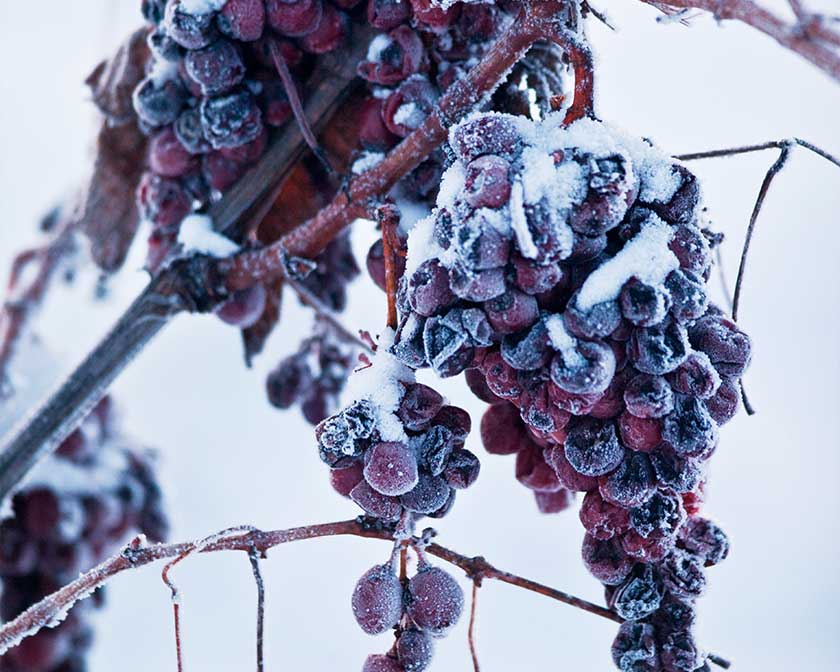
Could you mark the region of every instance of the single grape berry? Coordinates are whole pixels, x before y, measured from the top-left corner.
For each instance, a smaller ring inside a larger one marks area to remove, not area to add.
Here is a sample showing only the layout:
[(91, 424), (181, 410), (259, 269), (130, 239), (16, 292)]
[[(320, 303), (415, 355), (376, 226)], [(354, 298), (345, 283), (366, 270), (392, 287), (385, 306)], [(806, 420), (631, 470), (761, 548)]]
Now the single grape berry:
[(358, 581), (353, 592), (351, 603), (354, 616), (357, 622), (364, 632), (372, 635), (382, 633), (392, 628), (399, 622), (403, 608), (403, 590), (399, 579), (394, 572), (390, 564), (372, 566)]
[(438, 567), (426, 566), (410, 579), (408, 586), (408, 615), (418, 628), (436, 637), (442, 636), (457, 623), (463, 610), (464, 598), (462, 589), (451, 575)]

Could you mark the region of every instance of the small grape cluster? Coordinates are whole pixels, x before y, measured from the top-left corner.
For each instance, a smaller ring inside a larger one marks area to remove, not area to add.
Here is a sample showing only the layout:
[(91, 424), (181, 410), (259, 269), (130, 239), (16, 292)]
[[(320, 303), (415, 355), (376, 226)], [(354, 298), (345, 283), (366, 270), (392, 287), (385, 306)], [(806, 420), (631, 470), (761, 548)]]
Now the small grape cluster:
[(478, 477), (480, 466), (478, 458), (463, 446), (471, 428), (470, 416), (462, 409), (446, 404), (444, 398), (431, 387), (416, 382), (413, 370), (397, 361), (387, 350), (387, 332), (382, 338), (370, 368), (356, 373), (350, 383), (357, 388), (349, 395), (354, 401), (338, 413), (321, 422), (316, 429), (320, 458), (331, 468), (331, 482), (336, 491), (354, 501), (369, 516), (385, 524), (400, 524), (399, 533), (410, 532), (414, 521), (423, 516), (442, 517), (451, 509), (457, 490), (468, 488)]
[(694, 670), (704, 664), (690, 631), (694, 600), (705, 586), (702, 567), (723, 560), (728, 545), (724, 533), (697, 514), (703, 498), (704, 464), (717, 447), (717, 427), (732, 418), (739, 406), (738, 382), (750, 361), (751, 341), (719, 308), (708, 304), (705, 284), (710, 273), (712, 236), (702, 228), (699, 187), (692, 173), (642, 140), (630, 138), (600, 122), (584, 119), (564, 128), (559, 114), (540, 122), (485, 112), (463, 122), (450, 131), (450, 145), (458, 160), (444, 173), (436, 210), (409, 233), (406, 278), (401, 287), (400, 324), (391, 353), (413, 367), (429, 366), (443, 377), (467, 371), (468, 383), (479, 397), (491, 404), (482, 420), (482, 437), (489, 453), (517, 455), (516, 477), (535, 492), (542, 511), (565, 509), (573, 491), (586, 492), (580, 515), (586, 529), (582, 556), (591, 573), (608, 586), (609, 603), (627, 622), (615, 643), (615, 659), (621, 670)]
[[(149, 456), (125, 443), (113, 431), (113, 418), (107, 397), (38, 469), (28, 483), (11, 497), (12, 516), (0, 521), (0, 577), (3, 583), (0, 598), (0, 620), (9, 621), (42, 598), (58, 589), (112, 553), (131, 531), (141, 531), (154, 541), (165, 538), (167, 527), (160, 492)], [(84, 657), (92, 642), (93, 631), (89, 621), (92, 609), (102, 604), (103, 593), (100, 589), (91, 601), (78, 604), (57, 627), (42, 630), (6, 653), (1, 666), (5, 672), (74, 672), (85, 669)]]
[(317, 425), (338, 409), (339, 398), (356, 361), (353, 350), (336, 338), (329, 325), (318, 325), (315, 334), (302, 342), (297, 352), (281, 360), (266, 379), (266, 389), (269, 402), (275, 407), (284, 411), (299, 403), (303, 417), (313, 425)]
[(389, 563), (374, 566), (359, 579), (352, 594), (351, 606), (357, 622), (365, 633), (376, 636), (395, 628), (396, 638), (393, 647), (387, 654), (375, 654), (368, 657), (361, 672), (421, 672), (429, 666), (433, 656), (433, 638), (443, 637), (459, 621), (464, 605), (463, 591), (455, 579), (441, 568), (430, 564), (421, 549), (419, 553), (420, 561), (416, 575), (402, 582), (395, 572), (396, 552)]

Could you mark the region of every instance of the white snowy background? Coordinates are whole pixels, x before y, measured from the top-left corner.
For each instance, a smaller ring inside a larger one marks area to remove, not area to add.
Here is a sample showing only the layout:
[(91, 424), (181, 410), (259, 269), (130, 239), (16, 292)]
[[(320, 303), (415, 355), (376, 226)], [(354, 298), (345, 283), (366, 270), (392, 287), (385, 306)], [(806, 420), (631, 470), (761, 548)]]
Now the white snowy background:
[[(700, 638), (709, 648), (733, 658), (737, 670), (837, 670), (840, 663), (839, 577), (840, 405), (840, 285), (838, 281), (840, 170), (798, 148), (766, 201), (749, 266), (741, 322), (755, 339), (755, 358), (746, 381), (759, 415), (740, 416), (722, 431), (722, 444), (712, 463), (707, 513), (721, 522), (734, 540), (730, 559), (709, 572), (710, 589), (701, 603)], [(275, 528), (354, 517), (357, 508), (333, 493), (314, 447), (311, 429), (294, 413), (279, 414), (267, 405), (262, 387), (266, 371), (295, 345), (310, 318), (289, 300), (282, 323), (253, 370), (243, 368), (238, 333), (212, 318), (181, 316), (134, 362), (113, 388), (129, 432), (161, 450), (175, 540), (197, 537), (240, 522)], [(590, 30), (598, 58), (599, 115), (678, 153), (799, 135), (840, 155), (840, 87), (804, 61), (750, 29), (699, 18), (691, 28), (655, 23), (656, 12), (638, 2), (601, 2), (620, 32), (593, 23)], [(33, 3), (0, 1), (0, 273), (4, 279), (14, 250), (35, 239), (34, 225), (39, 214), (76, 181), (87, 167), (93, 110), (81, 81), (139, 20), (138, 1), (91, 0)], [(342, 538), (298, 543), (276, 549), (264, 565), (268, 595), (267, 669), (356, 670), (367, 654), (389, 648), (389, 636), (372, 639), (355, 627), (348, 604), (355, 578), (389, 552), (381, 542)], [(481, 477), (445, 520), (435, 522), (443, 543), (469, 554), (484, 554), (497, 565), (600, 602), (601, 590), (578, 560), (581, 529), (575, 510), (548, 517), (538, 514), (529, 492), (514, 480), (512, 458), (484, 456)], [(614, 624), (532, 594), (488, 581), (479, 596), (478, 646), (484, 672), (542, 669), (607, 670)], [(187, 560), (176, 572), (182, 595), (186, 669), (211, 672), (254, 668), (254, 588), (248, 563), (241, 555), (218, 555)], [(100, 618), (91, 672), (175, 670), (169, 596), (154, 567), (120, 577), (110, 585), (108, 607)], [(60, 366), (28, 361), (21, 394), (31, 397), (65, 373), (97, 339), (145, 281), (138, 248), (104, 302), (92, 303), (93, 278), (83, 277), (77, 289), (56, 291), (37, 324)], [(775, 152), (694, 164), (718, 228), (726, 233), (725, 265), (732, 282), (745, 227), (759, 183)], [(384, 316), (381, 298), (365, 280), (357, 282), (347, 324), (376, 330)], [(438, 647), (434, 670), (470, 670), (465, 619)], [(481, 406), (459, 381), (441, 386), (479, 422)], [(355, 241), (364, 252), (372, 232), (359, 227)], [(787, 13), (785, 0), (765, 1), (766, 6)], [(483, 456), (476, 431), (468, 446)], [(0, 417), (20, 412), (6, 405)]]

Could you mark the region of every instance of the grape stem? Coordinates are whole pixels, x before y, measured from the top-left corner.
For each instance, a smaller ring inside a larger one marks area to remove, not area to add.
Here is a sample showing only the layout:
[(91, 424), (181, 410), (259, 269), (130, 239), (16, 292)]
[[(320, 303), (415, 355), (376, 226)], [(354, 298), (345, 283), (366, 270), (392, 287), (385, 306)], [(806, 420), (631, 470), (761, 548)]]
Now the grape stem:
[(385, 287), (387, 299), (387, 326), (394, 330), (398, 328), (396, 298), (398, 281), (397, 272), (397, 257), (400, 253), (401, 247), (397, 232), (400, 220), (400, 212), (394, 204), (386, 203), (377, 209), (376, 216), (381, 228), (383, 247), (383, 255), (385, 271)]
[(468, 643), (474, 670), (474, 672), (480, 672), (480, 667), (475, 642), (475, 628), (478, 592), (480, 585), (480, 579), (473, 579), (472, 586), (470, 616), (468, 631)]
[(260, 566), (260, 555), (256, 548), (253, 547), (248, 553), (257, 590), (256, 652), (257, 664), (257, 672), (264, 672), (264, 625), (265, 603), (265, 594), (264, 581)]
[(696, 9), (712, 13), (718, 21), (731, 20), (746, 24), (772, 38), (784, 47), (800, 55), (834, 79), (840, 83), (840, 53), (834, 48), (840, 45), (840, 35), (828, 27), (822, 17), (813, 15), (801, 17), (797, 17), (797, 23), (790, 25), (751, 0), (639, 0), (660, 9), (663, 7), (683, 10)]
[[(393, 530), (380, 527), (363, 518), (273, 531), (263, 531), (247, 526), (232, 528), (210, 536), (201, 541), (149, 546), (143, 545), (141, 538), (135, 539), (119, 554), (108, 559), (30, 607), (13, 620), (0, 626), (0, 656), (25, 638), (33, 635), (118, 574), (166, 559), (172, 559), (164, 570), (164, 575), (175, 565), (194, 553), (206, 553), (226, 551), (240, 551), (265, 557), (268, 550), (280, 545), (308, 539), (341, 536), (349, 536), (383, 540), (393, 544)], [(459, 568), (474, 582), (494, 580), (547, 597), (620, 624), (623, 619), (613, 611), (568, 593), (497, 568), (481, 556), (470, 557), (435, 543), (428, 544), (418, 538), (412, 538), (411, 543), (421, 547), (424, 552), (439, 558)], [(732, 665), (729, 661), (712, 653), (708, 659), (726, 670)], [(167, 584), (173, 589), (170, 579)]]
[[(208, 312), (234, 292), (283, 275), (289, 257), (314, 258), (351, 222), (365, 215), (397, 182), (417, 166), (446, 140), (449, 127), (472, 111), (498, 84), (536, 40), (551, 39), (564, 49), (575, 71), (575, 97), (565, 116), (566, 124), (593, 113), (594, 81), (591, 51), (583, 38), (564, 25), (568, 4), (562, 0), (530, 3), (466, 76), (451, 86), (426, 121), (399, 144), (377, 166), (353, 178), (349, 185), (315, 216), (273, 244), (220, 260), (197, 256), (179, 260), (162, 271), (138, 297), (113, 328), (57, 390), (34, 413), (4, 437), (0, 451), (0, 502), (40, 458), (48, 454), (73, 430), (129, 362), (175, 314), (185, 311)], [(217, 228), (236, 238), (270, 209), (280, 188), (278, 183), (302, 154), (304, 144), (299, 129), (286, 126), (261, 161), (208, 212)], [(325, 123), (350, 85), (347, 62), (354, 63), (353, 56), (342, 52), (320, 76), (322, 80), (309, 102), (323, 112), (312, 116)], [(361, 38), (353, 40), (353, 50), (364, 50), (367, 43)]]

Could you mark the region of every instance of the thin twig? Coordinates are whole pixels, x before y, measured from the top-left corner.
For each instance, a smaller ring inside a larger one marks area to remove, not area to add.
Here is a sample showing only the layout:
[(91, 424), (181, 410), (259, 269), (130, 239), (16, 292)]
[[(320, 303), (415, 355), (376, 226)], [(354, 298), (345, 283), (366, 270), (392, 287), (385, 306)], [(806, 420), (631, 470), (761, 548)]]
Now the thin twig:
[[(0, 626), (0, 657), (25, 638), (35, 634), (92, 592), (122, 572), (169, 558), (177, 559), (186, 554), (234, 551), (266, 553), (269, 549), (283, 544), (309, 539), (339, 536), (350, 536), (383, 540), (393, 543), (393, 531), (369, 526), (361, 519), (356, 519), (266, 532), (243, 526), (247, 531), (237, 536), (229, 536), (230, 529), (209, 537), (215, 541), (192, 542), (142, 547), (132, 543), (120, 553), (101, 563), (62, 588), (33, 605), (14, 619)], [(623, 619), (611, 610), (565, 592), (497, 568), (481, 556), (470, 557), (437, 544), (423, 544), (420, 539), (414, 539), (425, 551), (461, 569), (472, 580), (494, 580), (536, 593), (618, 623)], [(729, 661), (713, 654), (709, 659), (724, 668), (729, 667)]]
[(786, 164), (790, 156), (790, 145), (786, 145), (781, 148), (779, 157), (768, 170), (762, 182), (750, 219), (747, 229), (734, 290), (732, 312), (732, 318), (737, 322), (741, 293), (748, 255), (754, 232), (757, 219), (760, 213), (769, 188), (773, 180)]
[(264, 624), (265, 602), (265, 592), (264, 581), (260, 567), (260, 557), (255, 547), (248, 553), (257, 590), (257, 609), (256, 642), (257, 672), (264, 672)]
[(475, 628), (478, 591), (480, 584), (479, 580), (474, 579), (472, 582), (472, 590), (470, 616), (468, 631), (468, 643), (473, 664), (474, 672), (480, 672), (480, 667), (475, 642)]
[(387, 203), (379, 207), (376, 214), (382, 233), (384, 267), (385, 273), (385, 287), (387, 299), (387, 316), (386, 325), (392, 329), (397, 329), (397, 310), (396, 299), (398, 278), (397, 277), (397, 256), (400, 250), (400, 245), (397, 232), (400, 220), (400, 211), (394, 204)]
[(836, 45), (840, 37), (826, 26), (821, 25), (825, 33), (819, 40), (813, 39), (813, 32), (804, 31), (783, 21), (751, 0), (640, 0), (645, 3), (661, 9), (664, 7), (702, 10), (712, 13), (718, 21), (733, 20), (746, 24), (772, 38), (784, 47), (800, 55), (836, 80), (840, 82), (840, 53), (828, 45)]
[(716, 259), (720, 284), (726, 301), (730, 315), (732, 311), (732, 296), (724, 265), (720, 244), (715, 249)]
[(777, 140), (751, 145), (676, 155), (673, 158), (684, 161), (725, 157), (771, 149), (779, 149), (794, 144), (807, 149), (837, 166), (840, 167), (840, 160), (828, 152), (809, 142), (797, 137), (786, 139)]

